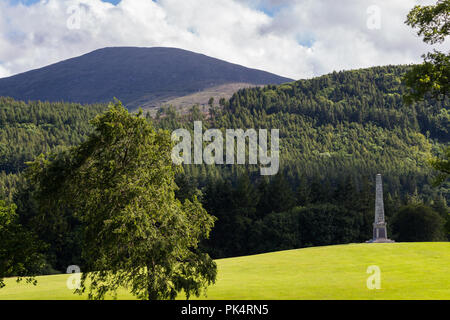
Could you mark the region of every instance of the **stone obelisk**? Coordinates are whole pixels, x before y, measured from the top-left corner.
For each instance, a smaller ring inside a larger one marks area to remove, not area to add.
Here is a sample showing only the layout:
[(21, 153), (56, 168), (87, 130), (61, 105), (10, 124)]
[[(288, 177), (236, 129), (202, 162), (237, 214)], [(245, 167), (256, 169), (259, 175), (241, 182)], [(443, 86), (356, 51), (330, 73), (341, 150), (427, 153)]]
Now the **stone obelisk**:
[(383, 194), (381, 174), (376, 174), (376, 188), (375, 211), (375, 220), (373, 224), (373, 239), (368, 242), (380, 243), (387, 242), (395, 242), (387, 238), (387, 234), (384, 210)]

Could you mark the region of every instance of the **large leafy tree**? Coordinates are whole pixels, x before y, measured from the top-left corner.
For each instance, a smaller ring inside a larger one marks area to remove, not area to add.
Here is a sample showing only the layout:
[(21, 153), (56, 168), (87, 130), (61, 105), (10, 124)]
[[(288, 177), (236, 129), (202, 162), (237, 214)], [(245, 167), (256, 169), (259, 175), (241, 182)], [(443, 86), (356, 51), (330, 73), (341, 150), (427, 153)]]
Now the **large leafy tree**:
[(65, 152), (49, 158), (40, 157), (31, 164), (27, 172), (28, 176), (38, 186), (36, 194), (44, 221), (46, 215), (54, 215), (69, 208), (82, 223), (82, 257), (84, 262), (80, 293), (87, 291), (89, 299), (103, 299), (108, 292), (115, 296), (118, 288), (125, 287), (134, 295), (141, 299), (174, 299), (182, 289), (188, 298), (193, 294), (199, 296), (206, 287), (215, 281), (217, 271), (214, 261), (206, 254), (199, 252), (198, 244), (201, 239), (207, 238), (215, 220), (205, 211), (195, 197), (182, 203), (175, 198), (176, 187), (174, 176), (177, 169), (171, 162), (171, 140), (168, 131), (156, 131), (140, 114), (132, 115), (118, 102), (92, 121), (95, 131), (84, 143)]
[[(423, 56), (424, 60), (422, 64), (414, 66), (405, 76), (404, 80), (409, 90), (405, 97), (407, 103), (423, 100), (425, 96), (430, 96), (439, 99), (450, 95), (450, 58), (449, 53), (445, 53), (434, 50)], [(406, 24), (416, 29), (418, 35), (423, 37), (424, 42), (430, 44), (443, 43), (450, 32), (450, 0), (439, 0), (435, 5), (423, 6), (415, 6), (409, 13), (407, 17)], [(440, 172), (436, 180), (436, 184), (440, 184), (450, 176), (450, 146), (444, 150), (442, 158), (435, 158), (430, 161), (433, 167)]]

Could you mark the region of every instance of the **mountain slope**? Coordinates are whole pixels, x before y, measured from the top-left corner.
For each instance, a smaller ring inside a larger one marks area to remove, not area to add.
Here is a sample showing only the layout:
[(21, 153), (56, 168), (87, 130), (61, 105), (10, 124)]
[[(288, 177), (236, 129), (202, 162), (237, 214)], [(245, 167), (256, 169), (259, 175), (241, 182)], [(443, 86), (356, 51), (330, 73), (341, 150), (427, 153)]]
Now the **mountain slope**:
[(257, 85), (266, 84), (278, 84), (293, 81), (267, 72), (248, 68), (203, 55), (179, 49), (158, 47), (150, 48), (122, 47), (100, 49), (76, 58), (69, 59), (52, 65), (6, 78), (0, 79), (0, 96), (8, 96), (22, 100), (60, 101), (84, 103), (110, 102), (115, 96), (131, 109), (143, 104), (150, 105), (162, 100), (167, 100), (187, 95), (213, 87), (230, 83), (244, 83)]

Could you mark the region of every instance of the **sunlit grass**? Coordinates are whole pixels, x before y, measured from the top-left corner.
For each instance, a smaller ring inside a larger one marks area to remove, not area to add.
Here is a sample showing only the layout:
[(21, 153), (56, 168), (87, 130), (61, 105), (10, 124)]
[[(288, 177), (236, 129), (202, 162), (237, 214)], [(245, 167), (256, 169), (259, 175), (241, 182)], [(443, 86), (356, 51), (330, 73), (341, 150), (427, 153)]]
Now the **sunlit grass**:
[[(216, 284), (210, 287), (207, 292), (207, 299), (450, 299), (450, 243), (394, 243), (392, 244), (355, 244), (308, 248), (217, 260), (219, 274)], [(67, 289), (66, 282), (70, 275), (37, 276), (38, 286), (22, 283), (17, 284), (13, 278), (6, 279), (7, 286), (0, 290), (0, 299), (86, 299), (86, 297), (73, 294), (73, 290)], [(381, 271), (381, 289), (368, 290), (366, 283), (367, 279), (370, 275), (365, 272), (370, 265), (377, 265)], [(124, 289), (119, 292), (118, 299), (133, 299), (131, 295)]]

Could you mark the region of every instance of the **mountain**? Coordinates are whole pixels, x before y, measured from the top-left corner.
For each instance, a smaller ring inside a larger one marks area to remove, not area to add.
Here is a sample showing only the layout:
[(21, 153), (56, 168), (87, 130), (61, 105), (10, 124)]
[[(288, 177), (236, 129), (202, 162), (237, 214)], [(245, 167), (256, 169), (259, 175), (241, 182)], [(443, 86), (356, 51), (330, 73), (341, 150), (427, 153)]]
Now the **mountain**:
[(180, 49), (159, 47), (148, 48), (126, 47), (113, 47), (100, 49), (84, 55), (6, 78), (0, 79), (0, 96), (8, 96), (21, 100), (61, 101), (83, 103), (95, 103), (110, 102), (115, 96), (131, 109), (141, 106), (147, 107), (159, 105), (163, 102), (200, 92), (207, 89), (227, 84), (241, 83), (245, 86), (252, 85), (279, 84), (293, 80), (263, 71), (248, 68), (196, 53)]
[[(193, 120), (202, 120), (206, 128), (216, 128), (222, 131), (235, 128), (280, 129), (280, 166), (277, 176), (262, 177), (258, 166), (230, 165), (187, 165), (177, 178), (177, 196), (182, 202), (197, 195), (196, 187), (201, 189), (204, 208), (218, 219), (209, 239), (202, 243), (202, 249), (215, 258), (239, 256), (302, 247), (363, 242), (371, 238), (374, 207), (374, 176), (380, 172), (383, 177), (385, 211), (389, 234), (398, 241), (396, 215), (405, 204), (422, 202), (431, 206), (443, 218), (435, 224), (440, 229), (445, 219), (447, 237), (450, 230), (450, 220), (447, 204), (450, 200), (450, 186), (448, 182), (439, 187), (430, 186), (434, 173), (426, 160), (432, 155), (437, 155), (449, 141), (450, 99), (441, 100), (429, 99), (410, 106), (404, 104), (402, 99), (405, 89), (401, 81), (409, 66), (385, 66), (357, 70), (337, 72), (311, 79), (282, 84), (238, 90), (221, 108), (214, 108), (206, 115), (193, 108), (186, 114), (164, 107), (153, 120), (148, 112), (146, 116), (156, 129), (193, 129)], [(93, 129), (87, 121), (106, 109), (106, 104), (82, 105), (71, 103), (25, 102), (0, 97), (0, 198), (15, 202), (20, 217), (31, 217), (39, 212), (32, 197), (33, 187), (19, 173), (26, 167), (25, 163), (42, 153), (57, 153), (62, 149), (83, 142)], [(61, 239), (51, 248), (52, 267), (63, 272), (67, 265), (76, 261), (80, 246), (77, 226), (68, 215), (66, 223), (72, 230), (41, 235), (47, 239)], [(437, 239), (434, 233), (429, 232), (431, 241)]]

